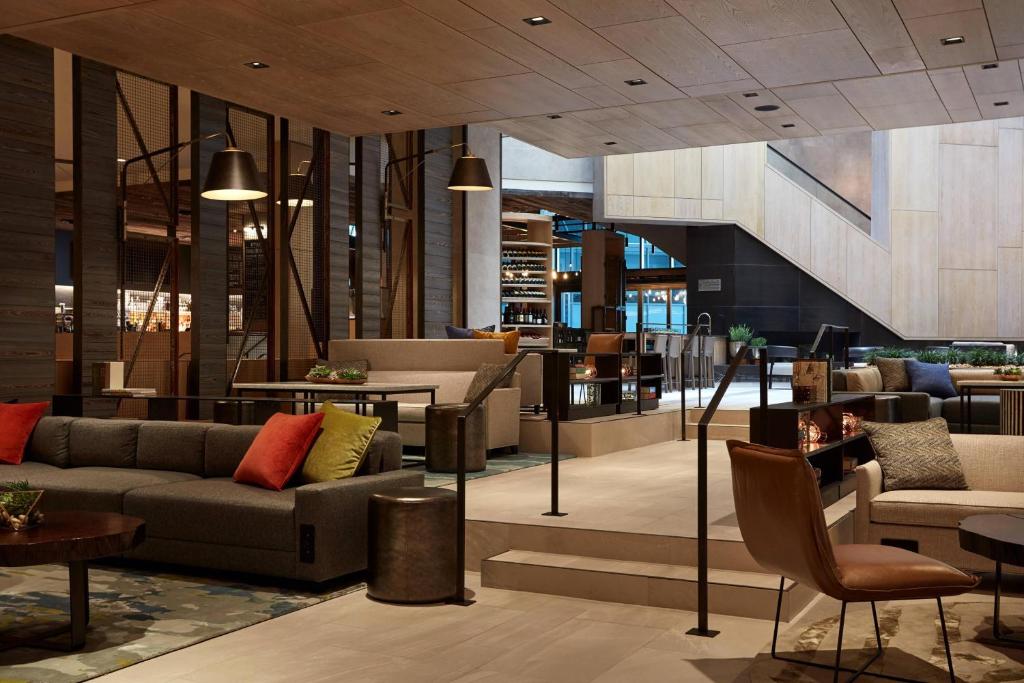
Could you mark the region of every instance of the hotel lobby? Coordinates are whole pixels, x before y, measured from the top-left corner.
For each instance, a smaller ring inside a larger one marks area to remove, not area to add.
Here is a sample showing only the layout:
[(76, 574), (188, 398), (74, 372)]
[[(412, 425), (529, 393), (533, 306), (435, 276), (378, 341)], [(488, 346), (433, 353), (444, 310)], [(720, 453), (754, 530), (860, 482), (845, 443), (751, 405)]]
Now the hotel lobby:
[(1024, 3), (1012, 0), (127, 0), (0, 2), (0, 502), (0, 681), (55, 683), (353, 681), (523, 682), (1024, 681)]

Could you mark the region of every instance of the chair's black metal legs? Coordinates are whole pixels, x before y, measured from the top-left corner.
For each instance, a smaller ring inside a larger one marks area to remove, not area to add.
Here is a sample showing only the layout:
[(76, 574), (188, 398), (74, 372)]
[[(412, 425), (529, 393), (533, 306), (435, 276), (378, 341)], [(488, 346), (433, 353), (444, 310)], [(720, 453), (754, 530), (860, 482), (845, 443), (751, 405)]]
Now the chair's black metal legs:
[[(847, 603), (843, 602), (841, 606), (837, 647), (834, 665), (783, 656), (777, 653), (777, 644), (785, 578), (780, 576), (780, 582), (771, 649), (771, 655), (773, 659), (803, 666), (808, 666), (833, 671), (833, 683), (838, 683), (840, 672), (852, 673), (845, 683), (850, 683), (863, 675), (906, 683), (924, 683), (915, 679), (866, 671), (882, 654), (883, 650), (875, 602), (871, 602), (872, 615), (876, 642), (876, 653), (857, 670), (841, 666), (842, 647)], [(956, 683), (946, 625), (941, 600), (937, 599), (949, 674), (951, 683)]]

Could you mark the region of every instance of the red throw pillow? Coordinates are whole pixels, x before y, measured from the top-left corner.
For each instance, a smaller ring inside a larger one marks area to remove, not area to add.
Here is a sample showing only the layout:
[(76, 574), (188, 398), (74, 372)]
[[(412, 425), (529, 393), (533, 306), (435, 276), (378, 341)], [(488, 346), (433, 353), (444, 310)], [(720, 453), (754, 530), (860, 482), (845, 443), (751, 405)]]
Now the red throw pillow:
[(24, 457), (26, 445), (38, 421), (45, 413), (50, 404), (46, 402), (38, 403), (12, 404), (0, 404), (0, 461), (12, 464), (20, 464)]
[(282, 490), (294, 474), (302, 465), (318, 434), (324, 414), (292, 415), (277, 413), (266, 422), (247, 451), (234, 474), (234, 481), (254, 485), (273, 490)]

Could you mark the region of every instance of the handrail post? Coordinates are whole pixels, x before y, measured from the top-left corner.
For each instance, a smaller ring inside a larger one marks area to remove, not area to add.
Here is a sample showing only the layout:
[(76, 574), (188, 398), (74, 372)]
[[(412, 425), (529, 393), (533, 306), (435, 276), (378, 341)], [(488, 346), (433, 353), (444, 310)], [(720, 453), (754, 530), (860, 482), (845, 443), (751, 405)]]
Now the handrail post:
[(561, 356), (557, 350), (550, 350), (545, 360), (551, 359), (545, 367), (545, 373), (549, 390), (546, 399), (548, 406), (548, 415), (551, 426), (551, 483), (550, 487), (551, 499), (551, 509), (547, 512), (542, 513), (542, 516), (562, 517), (568, 514), (559, 511), (559, 424), (560, 402), (560, 389), (558, 382), (560, 376), (559, 367)]
[(759, 417), (760, 427), (759, 442), (763, 444), (767, 444), (768, 428), (767, 420), (768, 416), (767, 410), (768, 402), (767, 353), (766, 348), (762, 347), (758, 350), (759, 370)]
[(473, 604), (473, 600), (466, 598), (465, 575), (466, 535), (465, 525), (466, 509), (466, 428), (467, 417), (465, 414), (460, 414), (457, 419), (457, 510), (456, 517), (457, 521), (456, 544), (456, 583), (455, 592), (451, 600), (454, 604), (465, 606)]

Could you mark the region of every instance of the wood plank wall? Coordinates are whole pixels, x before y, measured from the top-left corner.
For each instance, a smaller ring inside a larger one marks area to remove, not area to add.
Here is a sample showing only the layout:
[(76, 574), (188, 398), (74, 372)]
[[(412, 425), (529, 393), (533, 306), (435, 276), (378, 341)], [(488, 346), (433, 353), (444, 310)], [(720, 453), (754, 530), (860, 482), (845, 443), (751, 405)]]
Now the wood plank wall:
[[(76, 56), (72, 60), (74, 125), (73, 134), (74, 165), (73, 169), (75, 246), (73, 264), (75, 321), (73, 354), (75, 390), (85, 393), (92, 392), (92, 363), (111, 361), (118, 359), (117, 330), (112, 312), (117, 309), (118, 267), (117, 142), (116, 70), (106, 65)], [(110, 415), (110, 402), (105, 401), (86, 406), (89, 414)]]
[(0, 401), (15, 399), (23, 401), (50, 400), (54, 386), (54, 252), (55, 218), (53, 54), (52, 49), (9, 36), (0, 36), (0, 159), (0, 332)]
[(347, 135), (331, 134), (329, 144), (329, 178), (330, 280), (329, 339), (344, 339), (349, 337), (349, 266), (350, 178), (349, 168), (350, 158), (350, 139)]
[[(190, 394), (222, 396), (226, 389), (227, 369), (227, 213), (224, 202), (204, 199), (199, 195), (213, 155), (224, 147), (223, 140), (201, 141), (191, 147), (191, 178), (198, 180), (191, 184), (192, 228), (191, 262), (192, 316), (191, 352), (192, 356)], [(224, 101), (193, 91), (191, 131), (208, 132), (223, 130), (226, 124), (227, 109)], [(204, 416), (213, 408), (204, 401), (199, 414)]]
[[(423, 281), (423, 337), (428, 338), (447, 338), (444, 327), (453, 323), (453, 300), (452, 203), (454, 194), (447, 189), (453, 162), (453, 150), (446, 149), (424, 157), (424, 190), (422, 195), (424, 204), (422, 273)], [(450, 128), (427, 129), (424, 133), (424, 150), (452, 146), (452, 132)]]
[(380, 227), (381, 176), (381, 139), (375, 135), (358, 138), (356, 145), (357, 180), (360, 184), (357, 190), (357, 275), (358, 279), (357, 336), (361, 338), (380, 338), (381, 306), (380, 278), (381, 274)]

